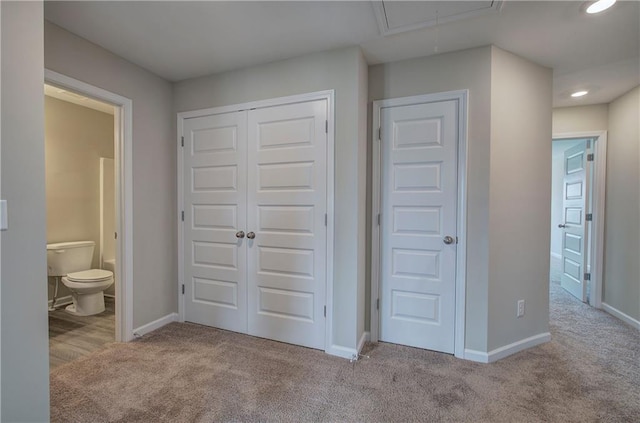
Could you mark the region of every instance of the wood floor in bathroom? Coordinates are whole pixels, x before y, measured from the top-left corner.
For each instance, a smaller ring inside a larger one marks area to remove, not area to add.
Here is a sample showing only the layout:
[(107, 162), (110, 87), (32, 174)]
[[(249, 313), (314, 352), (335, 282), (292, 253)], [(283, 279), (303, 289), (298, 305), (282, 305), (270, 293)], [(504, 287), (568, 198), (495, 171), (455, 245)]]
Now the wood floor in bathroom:
[(49, 344), (50, 366), (51, 370), (61, 365), (81, 357), (101, 348), (106, 344), (115, 341), (115, 299), (105, 297), (105, 312), (92, 316), (81, 317), (72, 315), (64, 311), (64, 307), (49, 313)]

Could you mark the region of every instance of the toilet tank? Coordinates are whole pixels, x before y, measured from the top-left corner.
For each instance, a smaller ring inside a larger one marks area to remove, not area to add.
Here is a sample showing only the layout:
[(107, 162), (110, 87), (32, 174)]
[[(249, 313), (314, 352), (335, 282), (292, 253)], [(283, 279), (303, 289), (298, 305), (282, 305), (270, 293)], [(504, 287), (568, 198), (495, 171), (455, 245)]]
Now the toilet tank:
[(47, 254), (48, 276), (64, 276), (70, 273), (91, 269), (93, 254), (95, 246), (95, 242), (91, 241), (78, 241), (74, 242), (70, 242), (47, 244)]

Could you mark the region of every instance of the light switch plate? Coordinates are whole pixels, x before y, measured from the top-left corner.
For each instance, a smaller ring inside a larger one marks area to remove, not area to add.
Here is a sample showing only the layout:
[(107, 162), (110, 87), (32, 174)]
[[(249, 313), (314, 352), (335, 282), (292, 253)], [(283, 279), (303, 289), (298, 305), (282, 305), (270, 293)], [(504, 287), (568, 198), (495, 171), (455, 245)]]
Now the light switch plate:
[(8, 220), (7, 201), (5, 200), (0, 200), (0, 230), (4, 231), (8, 229)]

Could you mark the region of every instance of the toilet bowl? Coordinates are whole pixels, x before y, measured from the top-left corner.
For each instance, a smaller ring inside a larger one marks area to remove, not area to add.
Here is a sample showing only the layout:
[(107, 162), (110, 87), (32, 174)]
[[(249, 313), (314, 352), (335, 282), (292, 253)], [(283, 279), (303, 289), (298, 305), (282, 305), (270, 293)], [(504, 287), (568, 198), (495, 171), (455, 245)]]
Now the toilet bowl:
[(87, 316), (97, 314), (103, 312), (105, 308), (103, 291), (112, 285), (114, 281), (112, 272), (100, 269), (93, 269), (70, 273), (62, 278), (62, 283), (71, 291), (73, 303), (64, 309), (71, 314), (82, 316)]

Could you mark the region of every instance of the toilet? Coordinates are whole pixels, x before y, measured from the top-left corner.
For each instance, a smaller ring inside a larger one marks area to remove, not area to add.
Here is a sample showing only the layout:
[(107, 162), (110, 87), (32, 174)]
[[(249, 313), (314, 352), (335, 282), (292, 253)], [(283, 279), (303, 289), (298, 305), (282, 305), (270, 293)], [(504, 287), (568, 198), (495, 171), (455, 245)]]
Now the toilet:
[(103, 292), (114, 283), (113, 273), (107, 270), (99, 269), (91, 269), (95, 241), (77, 241), (51, 244), (47, 244), (48, 275), (61, 279), (62, 283), (71, 291), (73, 303), (65, 308), (68, 313), (80, 316), (87, 316), (102, 313), (105, 309)]

